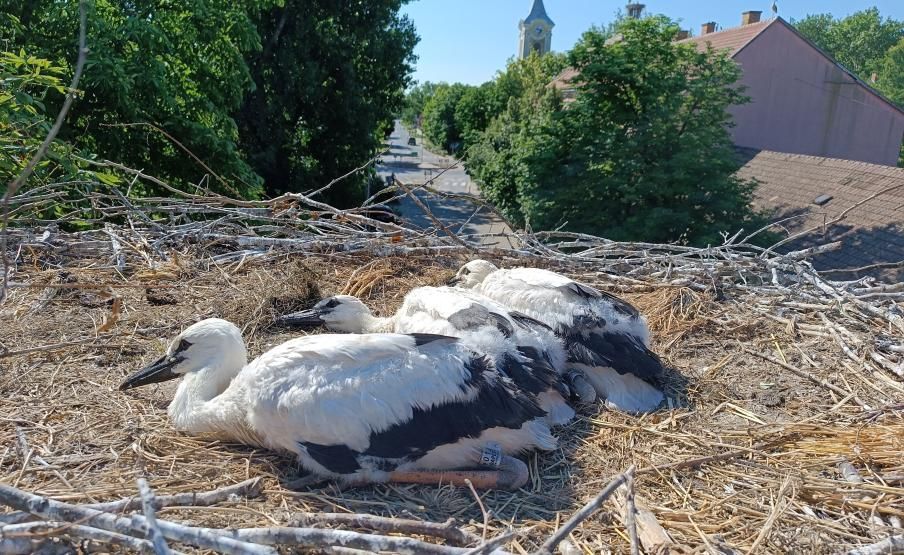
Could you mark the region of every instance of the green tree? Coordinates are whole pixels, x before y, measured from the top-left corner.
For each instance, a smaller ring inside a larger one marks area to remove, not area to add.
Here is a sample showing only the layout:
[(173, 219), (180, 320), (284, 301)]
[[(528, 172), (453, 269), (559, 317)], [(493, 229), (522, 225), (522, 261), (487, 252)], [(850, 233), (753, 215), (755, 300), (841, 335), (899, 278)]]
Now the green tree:
[[(51, 122), (45, 112), (45, 99), (49, 92), (65, 95), (66, 89), (61, 78), (66, 68), (52, 65), (50, 61), (29, 55), (23, 50), (17, 53), (0, 51), (0, 196), (4, 193), (9, 185), (22, 171), (38, 149), (51, 127)], [(69, 161), (69, 146), (58, 140), (51, 144), (45, 162), (37, 167), (30, 182), (43, 184), (54, 177), (77, 179), (78, 167)]]
[(846, 67), (865, 81), (870, 80), (872, 73), (878, 72), (888, 51), (904, 37), (904, 22), (890, 18), (882, 18), (878, 8), (873, 7), (855, 13), (843, 19), (836, 19), (828, 14), (810, 15), (794, 24), (800, 32)]
[(488, 193), (511, 213), (515, 205), (518, 218), (536, 229), (560, 228), (591, 233), (617, 240), (678, 241), (701, 245), (721, 241), (720, 232), (735, 230), (755, 221), (750, 205), (755, 185), (733, 177), (738, 166), (727, 128), (731, 121), (726, 108), (746, 100), (735, 85), (741, 70), (722, 53), (697, 51), (693, 46), (673, 44), (679, 27), (663, 17), (626, 21), (619, 28), (620, 40), (607, 42), (607, 35), (596, 30), (586, 33), (568, 57), (576, 73), (577, 98), (565, 105), (548, 87), (517, 113), (509, 112), (491, 125), (472, 159), (492, 162), (477, 171)]
[[(269, 194), (315, 189), (361, 165), (375, 154), (394, 115), (400, 111), (414, 60), (413, 50), (418, 38), (411, 21), (399, 13), (404, 0), (355, 0), (339, 2), (328, 0), (287, 0), (279, 6), (263, 10), (254, 18), (264, 47), (249, 57), (254, 91), (245, 98), (237, 115), (242, 149), (257, 172), (264, 176)], [(325, 193), (322, 199), (340, 206), (346, 206), (362, 201), (365, 174), (344, 180)]]
[(401, 118), (403, 122), (410, 127), (414, 127), (418, 124), (418, 119), (423, 113), (424, 108), (429, 100), (434, 94), (439, 85), (428, 81), (417, 85), (411, 88), (406, 94), (401, 113)]
[(528, 59), (510, 61), (505, 71), (498, 73), (489, 92), (490, 112), (494, 114), (484, 130), (468, 149), (467, 169), (480, 185), (483, 195), (510, 219), (519, 224), (525, 223), (519, 187), (531, 179), (528, 159), (534, 152), (539, 153), (545, 147), (535, 134), (547, 120), (557, 101), (555, 91), (548, 85), (568, 63), (564, 55), (549, 54), (544, 56), (531, 55)]
[(879, 68), (878, 75), (878, 87), (887, 97), (900, 106), (904, 107), (904, 37), (895, 46), (888, 50)]
[(479, 140), (481, 134), (487, 127), (491, 119), (500, 112), (493, 104), (493, 93), (494, 85), (491, 81), (475, 87), (468, 87), (457, 103), (454, 116), (455, 126), (460, 132), (462, 141), (463, 152), (467, 153), (469, 148)]
[(466, 85), (457, 83), (452, 85), (442, 84), (437, 87), (433, 95), (427, 102), (423, 111), (423, 131), (428, 140), (439, 148), (451, 153), (461, 147), (462, 141), (462, 130), (458, 127), (456, 119), (456, 110), (459, 102), (468, 90)]
[[(223, 177), (229, 185), (213, 181), (211, 186), (222, 191), (256, 197), (262, 191), (260, 178), (243, 159), (237, 148), (238, 130), (231, 115), (252, 85), (243, 56), (260, 47), (259, 36), (247, 13), (258, 6), (256, 1), (194, 0), (173, 3), (159, 0), (141, 3), (99, 0), (88, 3), (88, 34), (89, 58), (80, 88), (85, 92), (73, 107), (60, 138), (86, 150), (183, 184), (196, 182), (205, 171), (162, 134), (147, 126), (117, 126), (121, 124), (150, 123), (167, 131)], [(3, 36), (10, 44), (67, 69), (77, 55), (74, 30), (78, 29), (78, 2), (0, 0), (0, 10), (14, 25), (4, 26)], [(48, 96), (48, 113), (53, 113), (62, 101), (62, 95)]]

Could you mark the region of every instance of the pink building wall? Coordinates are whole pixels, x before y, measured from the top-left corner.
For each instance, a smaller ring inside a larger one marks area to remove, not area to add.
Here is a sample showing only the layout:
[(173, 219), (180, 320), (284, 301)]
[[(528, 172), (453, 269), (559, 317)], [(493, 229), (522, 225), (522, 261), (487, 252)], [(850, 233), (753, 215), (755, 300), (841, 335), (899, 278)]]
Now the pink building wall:
[(752, 99), (749, 104), (731, 109), (736, 125), (731, 131), (734, 141), (739, 146), (826, 157), (854, 160), (893, 166), (897, 165), (904, 129), (904, 114), (871, 92), (779, 21), (765, 29), (734, 57), (743, 70), (742, 84), (747, 87), (746, 94)]

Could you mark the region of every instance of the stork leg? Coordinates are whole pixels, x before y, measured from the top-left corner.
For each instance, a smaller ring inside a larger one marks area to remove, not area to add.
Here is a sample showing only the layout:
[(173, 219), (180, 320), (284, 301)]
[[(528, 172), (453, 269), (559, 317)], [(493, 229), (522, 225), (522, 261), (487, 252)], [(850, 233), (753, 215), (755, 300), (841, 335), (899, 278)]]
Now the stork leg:
[(388, 481), (393, 483), (422, 484), (432, 485), (447, 484), (463, 487), (467, 486), (465, 480), (469, 480), (476, 489), (490, 489), (517, 490), (528, 482), (529, 472), (525, 463), (515, 457), (503, 456), (497, 470), (455, 470), (433, 471), (395, 471), (390, 473)]

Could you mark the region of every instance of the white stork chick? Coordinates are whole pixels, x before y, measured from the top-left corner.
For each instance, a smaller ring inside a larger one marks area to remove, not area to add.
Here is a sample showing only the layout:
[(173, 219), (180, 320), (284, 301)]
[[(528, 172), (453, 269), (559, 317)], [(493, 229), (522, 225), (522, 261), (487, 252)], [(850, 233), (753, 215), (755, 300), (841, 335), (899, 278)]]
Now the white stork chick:
[(309, 328), (324, 325), (328, 330), (349, 333), (426, 333), (457, 337), (466, 347), (489, 356), (498, 370), (506, 374), (521, 389), (537, 397), (540, 405), (547, 413), (546, 421), (552, 425), (566, 424), (576, 415), (561, 394), (569, 392), (558, 370), (565, 367), (566, 355), (562, 341), (529, 317), (512, 313), (499, 303), (473, 292), (447, 287), (420, 287), (408, 292), (398, 312), (387, 318), (375, 317), (367, 306), (358, 298), (345, 295), (330, 297), (319, 302), (312, 309), (279, 317), (278, 322), (286, 326)]
[(646, 321), (636, 308), (619, 298), (551, 271), (534, 268), (499, 269), (485, 260), (476, 260), (462, 266), (454, 281), (458, 287), (476, 291), (508, 307), (532, 317), (553, 329), (564, 341), (570, 362), (578, 365), (610, 408), (637, 413), (647, 412), (656, 409), (664, 399), (663, 393), (650, 382), (662, 375), (664, 369), (660, 360), (649, 348), (650, 334)]
[[(519, 391), (509, 379), (499, 373), (485, 356), (473, 352), (454, 338), (426, 334), (316, 335), (287, 341), (247, 364), (245, 344), (237, 327), (225, 320), (207, 319), (189, 327), (173, 340), (163, 357), (126, 379), (119, 388), (123, 390), (182, 377), (168, 412), (175, 429), (193, 434), (208, 433), (226, 439), (295, 454), (304, 467), (320, 477), (336, 478), (348, 485), (388, 481), (408, 483), (463, 483), (466, 477), (482, 487), (519, 488), (528, 478), (525, 464), (509, 455), (535, 449), (552, 450), (557, 442), (540, 418), (544, 413), (532, 398)], [(502, 462), (501, 470), (449, 472), (453, 469), (474, 468), (485, 461)]]

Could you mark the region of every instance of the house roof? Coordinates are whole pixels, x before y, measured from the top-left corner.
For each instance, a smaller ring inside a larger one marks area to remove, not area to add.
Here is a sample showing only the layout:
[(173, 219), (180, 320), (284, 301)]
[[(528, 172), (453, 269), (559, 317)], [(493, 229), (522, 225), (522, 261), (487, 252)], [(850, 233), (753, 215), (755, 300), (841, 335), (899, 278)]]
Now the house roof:
[(902, 114), (904, 114), (904, 109), (893, 102), (841, 64), (801, 33), (794, 26), (779, 17), (755, 23), (676, 41), (680, 44), (694, 44), (699, 49), (705, 49), (707, 45), (711, 46), (716, 50), (727, 50), (729, 57), (734, 58), (768, 28), (774, 25), (779, 25), (792, 32), (820, 54), (847, 74), (856, 82), (869, 92)]
[(572, 80), (580, 74), (575, 68), (567, 67), (558, 74), (552, 82), (547, 85), (560, 90), (574, 89), (575, 84)]
[[(812, 260), (818, 270), (849, 270), (875, 266), (858, 272), (835, 272), (852, 277), (866, 274), (894, 280), (904, 280), (904, 264), (894, 264), (904, 262), (904, 169), (853, 161), (748, 149), (739, 149), (745, 163), (738, 173), (739, 177), (756, 179), (759, 183), (756, 193), (755, 206), (770, 211), (772, 221), (785, 220), (780, 227), (793, 236), (809, 229), (811, 233), (786, 245), (788, 251), (839, 241), (843, 244), (839, 250), (819, 255)], [(831, 223), (848, 211), (840, 221)]]
[(768, 27), (779, 19), (770, 19), (756, 23), (698, 36), (687, 38), (677, 42), (681, 44), (694, 44), (699, 48), (705, 50), (706, 45), (710, 45), (714, 50), (727, 50), (732, 58)]
[(541, 20), (545, 21), (551, 25), (555, 24), (547, 14), (542, 0), (534, 0), (530, 14), (523, 20), (527, 23), (537, 20)]

